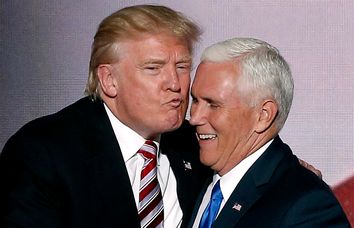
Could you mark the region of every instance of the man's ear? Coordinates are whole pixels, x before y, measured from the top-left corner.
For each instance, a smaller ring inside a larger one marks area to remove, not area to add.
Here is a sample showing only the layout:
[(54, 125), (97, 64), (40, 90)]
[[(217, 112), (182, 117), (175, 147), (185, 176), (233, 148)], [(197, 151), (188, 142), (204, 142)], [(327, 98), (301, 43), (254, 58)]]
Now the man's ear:
[(97, 69), (97, 73), (100, 84), (101, 89), (104, 94), (109, 97), (115, 97), (117, 94), (117, 88), (116, 79), (114, 76), (113, 72), (114, 68), (111, 65), (107, 64), (100, 64)]
[(260, 105), (258, 120), (256, 127), (256, 131), (257, 133), (261, 133), (268, 129), (271, 126), (275, 119), (277, 115), (278, 111), (278, 107), (275, 101), (270, 99), (263, 101)]

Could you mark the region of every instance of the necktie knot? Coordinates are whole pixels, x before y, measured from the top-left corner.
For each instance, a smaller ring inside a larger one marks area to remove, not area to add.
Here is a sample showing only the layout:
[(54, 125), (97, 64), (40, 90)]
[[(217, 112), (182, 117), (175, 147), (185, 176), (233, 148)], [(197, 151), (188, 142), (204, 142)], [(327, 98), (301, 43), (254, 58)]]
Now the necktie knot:
[(152, 159), (156, 158), (156, 155), (157, 147), (155, 143), (153, 141), (147, 140), (144, 144), (139, 150), (138, 153), (140, 153), (144, 158), (145, 159)]
[(222, 200), (223, 198), (223, 197), (220, 187), (220, 181), (217, 181), (217, 182), (214, 186), (212, 190), (212, 192), (211, 199), (214, 200)]

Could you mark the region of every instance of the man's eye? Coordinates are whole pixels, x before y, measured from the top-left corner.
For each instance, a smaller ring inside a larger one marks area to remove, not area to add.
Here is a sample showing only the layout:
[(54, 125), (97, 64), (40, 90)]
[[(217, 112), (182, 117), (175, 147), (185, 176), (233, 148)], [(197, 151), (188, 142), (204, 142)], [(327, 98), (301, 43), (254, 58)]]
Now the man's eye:
[(145, 68), (145, 69), (150, 70), (156, 70), (160, 68), (157, 66), (148, 66), (146, 67)]
[(160, 72), (161, 68), (161, 66), (159, 65), (146, 65), (148, 66), (144, 66), (144, 71), (148, 74), (156, 75)]
[(208, 106), (213, 109), (215, 109), (219, 107), (217, 104), (213, 103), (208, 103)]
[(190, 71), (191, 67), (189, 64), (179, 64), (178, 66), (177, 64), (177, 69), (183, 70), (187, 70)]

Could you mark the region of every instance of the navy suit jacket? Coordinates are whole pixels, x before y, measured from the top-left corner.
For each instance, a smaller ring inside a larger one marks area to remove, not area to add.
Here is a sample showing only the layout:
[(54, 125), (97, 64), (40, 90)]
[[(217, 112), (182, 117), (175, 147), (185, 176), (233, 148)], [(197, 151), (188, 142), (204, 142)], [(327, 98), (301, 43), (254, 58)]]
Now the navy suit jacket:
[[(244, 175), (219, 214), (212, 227), (216, 228), (235, 227), (265, 227), (269, 228), (276, 227), (350, 227), (347, 219), (341, 207), (328, 186), (313, 173), (299, 164), (297, 157), (293, 155), (290, 148), (282, 142), (280, 138), (276, 137), (269, 147)], [(192, 226), (207, 185), (206, 185), (200, 196), (193, 212), (191, 221), (189, 226)]]
[[(37, 119), (27, 124), (8, 140), (0, 156), (0, 227), (73, 227), (77, 228), (104, 227), (141, 227), (128, 175), (122, 155), (107, 114), (101, 101), (93, 101), (87, 96), (55, 114)], [(199, 163), (199, 150), (193, 129), (186, 121), (179, 130), (161, 135), (160, 148), (167, 156), (177, 180), (177, 193), (183, 213), (183, 221), (188, 220), (194, 205), (195, 200), (210, 171)]]

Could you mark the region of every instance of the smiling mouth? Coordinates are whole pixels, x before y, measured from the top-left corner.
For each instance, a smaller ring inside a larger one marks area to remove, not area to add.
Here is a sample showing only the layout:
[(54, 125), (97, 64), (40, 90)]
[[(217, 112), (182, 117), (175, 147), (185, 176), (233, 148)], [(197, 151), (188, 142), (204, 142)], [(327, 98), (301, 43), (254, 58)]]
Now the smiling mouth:
[(199, 140), (213, 140), (217, 138), (217, 135), (215, 134), (200, 134), (198, 133), (196, 134)]

